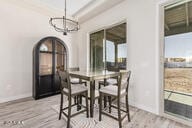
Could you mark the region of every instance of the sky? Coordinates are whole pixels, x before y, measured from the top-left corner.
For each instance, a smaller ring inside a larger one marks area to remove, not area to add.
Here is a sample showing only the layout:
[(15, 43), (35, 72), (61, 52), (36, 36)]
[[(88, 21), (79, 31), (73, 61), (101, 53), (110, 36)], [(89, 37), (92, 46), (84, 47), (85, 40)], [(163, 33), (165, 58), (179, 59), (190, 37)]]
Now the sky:
[[(112, 42), (108, 40), (106, 40), (106, 58), (107, 62), (115, 62), (115, 49), (114, 42)], [(118, 52), (117, 55), (118, 53), (118, 58), (126, 58), (127, 54), (127, 44), (125, 43), (121, 44), (119, 44), (118, 47)], [(103, 58), (105, 61), (104, 55)]]
[(192, 58), (192, 32), (189, 33), (179, 34), (165, 37), (165, 58), (176, 58), (185, 57), (189, 57), (191, 56)]

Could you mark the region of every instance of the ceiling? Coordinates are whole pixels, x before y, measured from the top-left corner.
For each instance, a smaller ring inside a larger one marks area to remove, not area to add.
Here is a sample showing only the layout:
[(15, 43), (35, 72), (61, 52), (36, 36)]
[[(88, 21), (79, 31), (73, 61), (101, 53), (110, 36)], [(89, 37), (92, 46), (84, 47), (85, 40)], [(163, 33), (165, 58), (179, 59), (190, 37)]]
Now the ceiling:
[(122, 24), (115, 26), (106, 30), (106, 36), (107, 40), (110, 40), (114, 42), (115, 43), (125, 43), (126, 41), (126, 23), (122, 23)]
[(178, 3), (168, 6), (165, 9), (165, 36), (173, 35), (182, 33), (191, 32), (192, 30), (192, 1), (188, 2), (180, 3)]
[[(67, 7), (67, 13), (72, 16), (73, 15), (83, 8), (84, 7), (93, 1), (95, 0), (66, 0), (67, 4), (66, 3)], [(46, 5), (51, 8), (59, 10), (64, 12), (65, 0), (34, 0), (40, 2), (45, 5)]]
[(120, 24), (116, 26), (105, 29), (105, 32), (104, 29), (100, 31), (93, 33), (92, 33), (90, 37), (91, 39), (94, 43), (94, 45), (100, 46), (103, 47), (103, 44), (99, 42), (102, 42), (104, 38), (104, 35), (106, 35), (106, 40), (108, 40), (114, 42), (116, 44), (121, 44), (126, 42), (126, 23), (121, 23), (123, 24)]
[[(69, 18), (78, 20), (79, 23), (82, 23), (99, 14), (102, 13), (107, 10), (120, 3), (125, 0), (67, 0), (67, 17)], [(50, 17), (57, 16), (57, 17), (65, 15), (64, 14), (64, 0), (0, 0), (0, 2), (7, 2), (21, 7), (35, 11), (41, 13)]]

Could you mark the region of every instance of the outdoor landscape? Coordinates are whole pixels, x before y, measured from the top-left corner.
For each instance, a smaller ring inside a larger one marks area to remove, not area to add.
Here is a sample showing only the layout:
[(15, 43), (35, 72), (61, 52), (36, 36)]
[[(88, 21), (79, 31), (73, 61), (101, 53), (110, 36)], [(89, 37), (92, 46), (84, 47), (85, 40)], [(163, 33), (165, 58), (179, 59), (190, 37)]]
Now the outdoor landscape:
[(192, 95), (192, 68), (165, 68), (164, 76), (165, 80), (164, 78), (165, 86), (165, 90), (180, 92), (190, 94)]

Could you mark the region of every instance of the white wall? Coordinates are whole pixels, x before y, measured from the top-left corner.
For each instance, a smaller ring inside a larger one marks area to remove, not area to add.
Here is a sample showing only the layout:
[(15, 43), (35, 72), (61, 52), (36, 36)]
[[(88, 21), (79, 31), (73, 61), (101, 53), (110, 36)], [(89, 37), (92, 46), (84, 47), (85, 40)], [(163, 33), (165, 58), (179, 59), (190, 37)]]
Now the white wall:
[(156, 21), (157, 17), (156, 10), (156, 2), (158, 1), (152, 0), (126, 0), (107, 11), (85, 22), (81, 25), (81, 29), (78, 35), (77, 39), (79, 42), (79, 64), (80, 68), (86, 68), (89, 64), (89, 55), (88, 57), (89, 51), (89, 41), (88, 36), (90, 31), (91, 32), (106, 26), (116, 23), (125, 19), (127, 20), (127, 28), (128, 62), (128, 67), (132, 72), (129, 95), (130, 104), (145, 110), (158, 114), (159, 112), (159, 95), (155, 92), (159, 92), (158, 77), (158, 47), (158, 43), (156, 37)]
[(78, 65), (77, 54), (77, 50), (76, 43), (72, 39), (73, 35), (64, 36), (60, 33), (55, 32), (53, 28), (49, 25), (48, 21), (50, 17), (41, 14), (36, 12), (22, 7), (16, 6), (6, 2), (0, 1), (0, 18), (1, 16), (0, 25), (0, 60), (1, 58), (0, 65), (0, 103), (3, 102), (29, 96), (32, 96), (32, 54), (33, 46), (41, 39), (47, 36), (56, 36), (60, 38), (67, 44), (69, 51), (69, 65), (72, 67)]

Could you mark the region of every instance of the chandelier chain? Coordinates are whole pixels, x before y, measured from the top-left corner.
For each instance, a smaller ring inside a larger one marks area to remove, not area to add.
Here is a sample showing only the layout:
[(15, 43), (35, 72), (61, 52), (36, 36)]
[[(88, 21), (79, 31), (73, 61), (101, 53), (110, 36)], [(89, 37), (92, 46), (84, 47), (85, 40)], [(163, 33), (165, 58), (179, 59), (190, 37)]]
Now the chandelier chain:
[[(66, 17), (67, 19), (66, 14), (66, 10), (67, 12), (66, 5), (66, 0), (65, 1), (65, 11), (64, 9), (65, 15), (65, 21), (64, 26), (65, 24), (64, 28), (66, 28)], [(63, 21), (64, 21), (64, 20), (63, 19)]]

